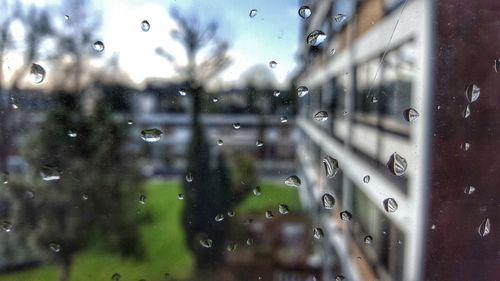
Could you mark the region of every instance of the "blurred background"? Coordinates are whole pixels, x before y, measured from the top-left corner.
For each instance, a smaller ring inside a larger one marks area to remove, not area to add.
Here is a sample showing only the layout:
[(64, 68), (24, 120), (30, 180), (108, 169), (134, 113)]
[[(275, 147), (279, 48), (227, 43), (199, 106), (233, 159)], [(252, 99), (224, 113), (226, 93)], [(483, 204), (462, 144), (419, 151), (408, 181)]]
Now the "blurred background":
[(489, 40), (500, 37), (500, 5), (494, 1), (438, 0), (198, 1), (93, 1), (89, 0), (43, 1), (0, 0), (0, 273), (0, 280), (294, 280), (497, 280), (500, 276), (500, 251), (496, 229), (500, 214), (499, 137), (500, 40)]

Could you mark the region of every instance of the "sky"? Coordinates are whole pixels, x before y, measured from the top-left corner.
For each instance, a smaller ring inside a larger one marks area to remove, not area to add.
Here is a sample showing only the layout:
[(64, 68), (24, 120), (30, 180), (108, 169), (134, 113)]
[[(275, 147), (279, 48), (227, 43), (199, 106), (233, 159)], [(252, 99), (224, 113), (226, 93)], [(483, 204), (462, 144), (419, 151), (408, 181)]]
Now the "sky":
[[(241, 73), (255, 65), (267, 65), (272, 59), (278, 63), (277, 67), (271, 70), (278, 82), (283, 85), (287, 82), (297, 65), (296, 56), (299, 40), (299, 26), (301, 18), (296, 14), (299, 7), (298, 1), (282, 0), (264, 0), (246, 1), (220, 0), (152, 1), (126, 0), (124, 1), (95, 1), (94, 6), (100, 11), (102, 18), (102, 32), (95, 37), (100, 37), (105, 45), (104, 59), (118, 54), (120, 68), (126, 71), (134, 82), (139, 83), (150, 77), (170, 78), (176, 75), (172, 64), (155, 53), (156, 47), (162, 47), (176, 58), (179, 63), (185, 62), (185, 55), (181, 46), (170, 37), (170, 31), (175, 28), (175, 22), (169, 17), (169, 7), (174, 6), (180, 10), (181, 14), (196, 15), (201, 18), (201, 22), (217, 21), (219, 25), (218, 37), (230, 43), (229, 55), (233, 64), (223, 72), (213, 84), (218, 85), (225, 85), (238, 84)], [(149, 31), (145, 32), (140, 29), (142, 20), (147, 20), (151, 26)], [(256, 8), (258, 12), (254, 18), (249, 17), (249, 11)]]

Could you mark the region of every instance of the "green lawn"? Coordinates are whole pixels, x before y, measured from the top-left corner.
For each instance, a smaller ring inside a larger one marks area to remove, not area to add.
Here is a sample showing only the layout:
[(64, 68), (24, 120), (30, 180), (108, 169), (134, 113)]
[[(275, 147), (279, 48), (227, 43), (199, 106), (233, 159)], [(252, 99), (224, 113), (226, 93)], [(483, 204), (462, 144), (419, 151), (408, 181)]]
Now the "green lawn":
[[(126, 259), (114, 254), (103, 252), (98, 249), (87, 249), (76, 256), (71, 272), (71, 281), (96, 280), (111, 280), (112, 273), (119, 272), (122, 277), (120, 281), (136, 281), (142, 279), (149, 281), (165, 280), (163, 274), (168, 273), (177, 280), (190, 276), (192, 272), (193, 258), (185, 246), (183, 232), (181, 225), (181, 212), (183, 201), (177, 200), (177, 194), (181, 191), (178, 182), (151, 181), (146, 184), (147, 202), (145, 206), (153, 218), (152, 223), (146, 224), (141, 227), (141, 235), (146, 251), (146, 258), (142, 260)], [(278, 204), (287, 204), (292, 212), (300, 208), (297, 190), (284, 185), (264, 181), (261, 185), (262, 196), (249, 195), (236, 209), (237, 213), (256, 212), (262, 212), (268, 209), (276, 213)], [(36, 281), (57, 280), (57, 269), (50, 265), (44, 265), (36, 268), (4, 275), (0, 275), (0, 280), (19, 281)]]

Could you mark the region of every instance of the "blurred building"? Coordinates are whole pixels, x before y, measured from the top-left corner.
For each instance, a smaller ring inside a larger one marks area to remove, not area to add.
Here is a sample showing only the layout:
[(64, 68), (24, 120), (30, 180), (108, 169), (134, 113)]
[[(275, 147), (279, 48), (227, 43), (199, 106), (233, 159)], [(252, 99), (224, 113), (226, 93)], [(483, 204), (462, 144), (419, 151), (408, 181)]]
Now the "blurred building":
[[(492, 1), (368, 0), (317, 0), (298, 3), (310, 7), (312, 15), (303, 21), (300, 55), (303, 65), (296, 80), (297, 86), (308, 86), (309, 94), (300, 98), (297, 123), (301, 133), (298, 155), (303, 186), (300, 198), (323, 228), (329, 243), (323, 263), (325, 280), (330, 280), (339, 273), (349, 280), (488, 280), (498, 276), (499, 261), (494, 235), (485, 233), (485, 220), (498, 221), (499, 176), (495, 174), (499, 161), (498, 114), (498, 97), (495, 93), (500, 85), (499, 69), (494, 68), (500, 55), (500, 44), (485, 38), (499, 34), (500, 20), (493, 14), (500, 12), (500, 3)], [(388, 163), (394, 152), (405, 158), (408, 166), (403, 177), (391, 174)], [(327, 155), (337, 159), (341, 170), (333, 179), (327, 178), (321, 162)], [(305, 38), (316, 29), (326, 33), (326, 40), (318, 46), (311, 46)], [(332, 193), (336, 200), (334, 212), (321, 207), (321, 196), (326, 193)], [(481, 88), (481, 100), (473, 102), (463, 94), (475, 84)], [(388, 198), (394, 198), (399, 208), (394, 212), (386, 212), (383, 201)], [(323, 123), (313, 119), (315, 113), (322, 110), (329, 112), (329, 119)], [(412, 122), (404, 120), (409, 108), (413, 108), (421, 115)], [(342, 221), (339, 213), (346, 210), (352, 214), (352, 221)], [(364, 242), (367, 234), (373, 238), (371, 243)]]

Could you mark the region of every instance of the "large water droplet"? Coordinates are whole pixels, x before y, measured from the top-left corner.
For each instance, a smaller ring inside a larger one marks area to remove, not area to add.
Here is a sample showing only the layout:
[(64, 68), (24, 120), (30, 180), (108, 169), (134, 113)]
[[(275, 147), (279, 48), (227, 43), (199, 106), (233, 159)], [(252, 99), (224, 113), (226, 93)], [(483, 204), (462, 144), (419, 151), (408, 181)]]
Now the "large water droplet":
[(322, 228), (317, 227), (313, 229), (313, 237), (316, 239), (320, 239), (324, 237), (324, 233), (322, 229)]
[(12, 230), (12, 223), (11, 223), (8, 221), (3, 221), (2, 224), (2, 229), (6, 232), (8, 233), (9, 232)]
[(205, 239), (200, 240), (200, 244), (205, 248), (210, 248), (212, 247), (213, 241), (210, 239), (207, 238)]
[(372, 236), (368, 235), (366, 237), (365, 235), (364, 242), (366, 244), (371, 244), (373, 239)]
[(326, 156), (322, 161), (325, 171), (327, 177), (329, 178), (333, 178), (338, 172), (340, 168), (337, 160), (329, 156)]
[(64, 15), (64, 19), (67, 20), (71, 19), (70, 18), (70, 16), (68, 15)]
[(264, 142), (260, 140), (257, 140), (256, 143), (257, 148), (258, 147), (262, 147), (264, 144)]
[(93, 47), (95, 51), (100, 52), (102, 52), (104, 49), (104, 45), (102, 41), (97, 41), (93, 43)]
[(346, 211), (342, 211), (340, 214), (341, 219), (344, 221), (350, 221), (352, 218), (352, 214), (350, 212)]
[(0, 176), (0, 181), (4, 184), (8, 184), (9, 178), (9, 173), (7, 172), (2, 172)]
[(164, 133), (160, 130), (155, 128), (150, 128), (152, 129), (146, 129), (141, 131), (141, 137), (144, 141), (149, 142), (156, 142), (160, 140), (163, 134)]
[(253, 194), (256, 196), (260, 196), (261, 194), (261, 190), (260, 186), (256, 186), (253, 190)]
[(288, 214), (289, 212), (289, 207), (285, 204), (279, 204), (278, 209), (279, 213), (283, 215)]
[(222, 142), (224, 141), (220, 139), (217, 141), (217, 145), (220, 146), (221, 146), (225, 143)]
[(192, 172), (188, 172), (185, 177), (185, 180), (189, 183), (193, 181), (193, 177), (191, 173)]
[(146, 196), (144, 195), (140, 195), (139, 200), (139, 201), (141, 204), (145, 204), (146, 202)]
[(111, 278), (113, 281), (120, 281), (121, 277), (122, 276), (118, 273), (114, 273)]
[(383, 204), (385, 211), (390, 213), (394, 212), (398, 209), (398, 205), (394, 198), (388, 198), (383, 201)]
[(44, 181), (48, 181), (59, 180), (60, 178), (61, 172), (56, 168), (51, 166), (45, 165), (40, 167), (40, 174), (42, 178)]
[(305, 86), (299, 86), (297, 89), (297, 93), (298, 97), (302, 97), (308, 94), (309, 93), (309, 89)]
[(308, 35), (306, 41), (308, 45), (314, 46), (318, 46), (323, 43), (326, 39), (327, 37), (325, 33), (320, 30), (314, 30)]
[(60, 252), (61, 248), (61, 247), (58, 243), (52, 242), (50, 243), (49, 244), (49, 249), (54, 252), (56, 252), (54, 253)]
[(179, 95), (184, 96), (186, 96), (187, 93), (185, 89), (179, 89), (178, 91)]
[(325, 193), (322, 197), (322, 203), (324, 208), (327, 209), (333, 209), (335, 203), (335, 199), (334, 199), (333, 195), (329, 194), (330, 193)]
[(467, 88), (466, 87), (465, 96), (468, 102), (471, 103), (472, 103), (478, 100), (480, 96), (480, 88), (475, 84), (470, 84)]
[(370, 179), (370, 177), (371, 176), (368, 175), (364, 176), (363, 181), (365, 183), (369, 183)]
[(294, 175), (292, 175), (285, 179), (285, 183), (287, 186), (294, 187), (299, 187), (301, 186), (301, 182), (300, 178)]
[(215, 217), (215, 221), (219, 222), (223, 221), (224, 217), (224, 214), (220, 213), (221, 214), (217, 214)]
[(150, 30), (150, 25), (148, 21), (147, 20), (143, 20), (141, 23), (141, 27), (142, 31), (146, 32)]
[(181, 200), (185, 199), (184, 198), (184, 194), (183, 193), (179, 193), (178, 195), (178, 199)]
[(275, 68), (277, 67), (277, 62), (275, 61), (270, 61), (269, 63), (269, 67), (274, 69)]
[(72, 129), (70, 129), (67, 131), (67, 135), (72, 138), (73, 138), (77, 137), (77, 133), (76, 130)]
[(237, 248), (237, 243), (233, 242), (228, 242), (226, 247), (227, 251), (232, 252), (234, 252)]
[(280, 122), (283, 123), (287, 123), (288, 121), (288, 120), (287, 116), (283, 116), (280, 118)]
[(258, 11), (257, 9), (252, 9), (251, 11), (250, 9), (249, 15), (251, 18), (255, 17), (257, 15)]
[(298, 11), (299, 16), (303, 18), (304, 19), (305, 19), (309, 18), (311, 14), (311, 10), (309, 6), (301, 6)]
[(478, 234), (482, 237), (486, 236), (490, 233), (491, 229), (490, 221), (489, 218), (487, 218), (483, 220), (478, 228)]
[(474, 186), (467, 186), (464, 191), (464, 193), (469, 195), (473, 193), (476, 189)]
[(347, 17), (343, 14), (340, 13), (334, 16), (335, 23), (336, 22), (338, 22), (339, 23), (345, 20), (346, 18)]
[(273, 96), (276, 97), (280, 96), (281, 92), (278, 90), (274, 90), (273, 92)]
[(463, 113), (464, 118), (468, 118), (469, 117), (471, 113), (470, 109), (470, 105), (467, 105)]
[(240, 129), (241, 127), (240, 123), (233, 123), (233, 128), (236, 129)]
[(391, 156), (389, 160), (388, 165), (390, 172), (397, 176), (403, 176), (407, 168), (407, 163), (406, 159), (402, 157), (402, 156), (395, 152)]
[(267, 210), (265, 213), (265, 217), (268, 219), (272, 219), (274, 216), (270, 210)]
[(313, 120), (320, 122), (324, 122), (324, 121), (328, 120), (328, 113), (325, 111), (320, 111), (316, 113), (313, 118), (315, 119)]
[(416, 120), (420, 115), (414, 108), (409, 108), (404, 111), (404, 117), (407, 122), (412, 122)]
[(31, 65), (30, 72), (30, 77), (32, 82), (36, 84), (42, 83), (45, 77), (46, 73), (46, 72), (44, 68), (38, 64), (34, 63)]

